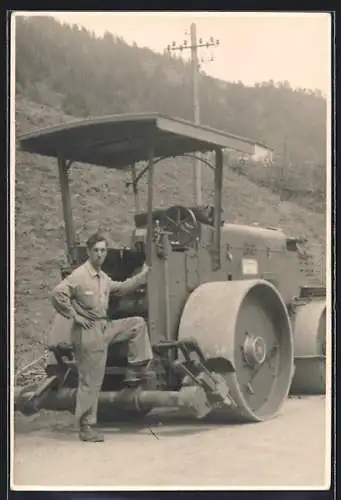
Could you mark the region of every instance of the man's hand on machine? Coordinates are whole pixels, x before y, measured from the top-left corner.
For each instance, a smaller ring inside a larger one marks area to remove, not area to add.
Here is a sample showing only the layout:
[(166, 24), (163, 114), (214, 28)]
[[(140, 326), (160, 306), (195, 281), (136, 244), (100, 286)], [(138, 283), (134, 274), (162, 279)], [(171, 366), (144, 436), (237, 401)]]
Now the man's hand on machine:
[(139, 282), (138, 288), (142, 285), (146, 285), (148, 280), (148, 274), (150, 270), (150, 267), (145, 263), (144, 263), (141, 270), (138, 275), (139, 277), (140, 284)]
[(140, 274), (147, 275), (149, 272), (151, 268), (145, 263), (147, 262), (145, 262), (142, 267), (141, 272), (140, 270)]

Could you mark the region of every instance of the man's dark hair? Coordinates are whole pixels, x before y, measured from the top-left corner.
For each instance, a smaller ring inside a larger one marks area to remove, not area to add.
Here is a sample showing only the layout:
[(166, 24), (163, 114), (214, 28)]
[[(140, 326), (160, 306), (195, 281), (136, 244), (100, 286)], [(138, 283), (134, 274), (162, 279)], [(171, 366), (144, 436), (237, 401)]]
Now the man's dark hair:
[(102, 232), (98, 231), (97, 231), (89, 237), (86, 244), (88, 249), (90, 250), (96, 243), (104, 241), (106, 244), (106, 246), (108, 246), (108, 242), (106, 237)]

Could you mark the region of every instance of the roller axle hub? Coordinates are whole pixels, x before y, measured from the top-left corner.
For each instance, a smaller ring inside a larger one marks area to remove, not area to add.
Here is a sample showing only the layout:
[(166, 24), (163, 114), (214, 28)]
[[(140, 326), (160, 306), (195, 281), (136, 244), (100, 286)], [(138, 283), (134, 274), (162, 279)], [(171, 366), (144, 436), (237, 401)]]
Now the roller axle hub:
[(251, 336), (247, 333), (242, 349), (246, 363), (250, 366), (253, 367), (257, 365), (261, 365), (265, 361), (267, 354), (267, 349), (265, 340), (259, 336)]

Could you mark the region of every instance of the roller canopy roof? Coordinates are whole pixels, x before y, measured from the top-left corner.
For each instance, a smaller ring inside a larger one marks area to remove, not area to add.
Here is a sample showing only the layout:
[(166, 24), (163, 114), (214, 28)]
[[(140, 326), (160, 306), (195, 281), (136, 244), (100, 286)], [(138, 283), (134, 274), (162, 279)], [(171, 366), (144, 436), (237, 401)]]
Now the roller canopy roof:
[(123, 168), (135, 162), (147, 160), (149, 148), (154, 145), (154, 158), (178, 156), (188, 153), (211, 151), (218, 147), (231, 149), (252, 155), (256, 142), (249, 139), (195, 124), (179, 119), (156, 113), (144, 113), (142, 114), (124, 114), (85, 119), (42, 129), (19, 137), (21, 150), (31, 153), (84, 163), (115, 168)]

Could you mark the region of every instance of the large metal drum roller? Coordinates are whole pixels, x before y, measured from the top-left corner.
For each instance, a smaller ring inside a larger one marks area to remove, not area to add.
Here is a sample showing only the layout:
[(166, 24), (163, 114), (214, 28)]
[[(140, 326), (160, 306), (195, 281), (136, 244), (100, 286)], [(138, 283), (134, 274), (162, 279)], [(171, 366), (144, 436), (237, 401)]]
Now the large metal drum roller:
[(324, 300), (315, 300), (298, 307), (293, 321), (294, 339), (295, 374), (291, 388), (291, 394), (324, 394), (326, 386), (326, 305)]
[[(236, 406), (215, 408), (210, 415), (211, 418), (226, 421), (261, 421), (272, 417), (277, 413), (288, 394), (293, 374), (293, 339), (290, 321), (286, 307), (276, 288), (270, 283), (261, 279), (230, 282), (214, 282), (201, 285), (191, 294), (185, 306), (179, 325), (179, 340), (190, 337), (195, 338), (203, 351), (210, 369), (223, 375), (229, 387)], [(228, 371), (232, 364), (235, 372)]]

